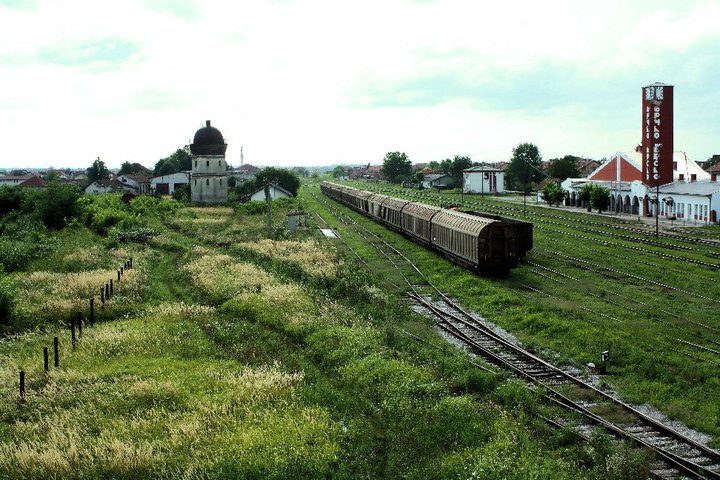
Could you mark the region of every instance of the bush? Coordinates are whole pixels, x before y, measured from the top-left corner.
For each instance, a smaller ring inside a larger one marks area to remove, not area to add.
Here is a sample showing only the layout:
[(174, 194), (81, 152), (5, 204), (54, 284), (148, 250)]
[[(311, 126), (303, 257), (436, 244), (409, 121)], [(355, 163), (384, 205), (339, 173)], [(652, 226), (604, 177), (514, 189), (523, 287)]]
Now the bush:
[(43, 223), (49, 228), (57, 230), (61, 229), (69, 222), (76, 217), (79, 211), (77, 202), (81, 195), (80, 189), (74, 185), (61, 185), (58, 183), (52, 182), (46, 190), (34, 191), (25, 197), (27, 202), (32, 205), (23, 206), (25, 210), (34, 209), (38, 214)]
[(9, 277), (2, 272), (0, 267), (0, 325), (8, 325), (12, 316), (14, 303), (14, 287)]
[(20, 208), (22, 199), (21, 188), (4, 185), (0, 187), (0, 216), (3, 216), (12, 211), (18, 210)]

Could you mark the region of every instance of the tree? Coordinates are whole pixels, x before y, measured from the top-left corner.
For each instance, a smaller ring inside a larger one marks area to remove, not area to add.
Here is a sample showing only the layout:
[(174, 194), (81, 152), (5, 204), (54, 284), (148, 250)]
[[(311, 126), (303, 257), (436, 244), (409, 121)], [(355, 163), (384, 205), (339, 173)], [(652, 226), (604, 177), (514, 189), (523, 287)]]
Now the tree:
[(440, 162), (439, 166), (439, 170), (443, 173), (448, 174), (451, 172), (452, 168), (452, 160), (450, 159), (445, 159)]
[(587, 183), (581, 187), (578, 193), (578, 199), (582, 202), (587, 202), (587, 207), (589, 213), (592, 207), (590, 201), (591, 195), (594, 185), (590, 183)]
[(720, 154), (715, 154), (708, 158), (704, 165), (706, 169), (711, 167), (719, 163), (720, 163)]
[(412, 175), (412, 179), (415, 184), (416, 182), (421, 190), (423, 187), (422, 183), (424, 179), (424, 174), (422, 170), (416, 170)]
[(192, 156), (183, 149), (177, 149), (174, 153), (169, 156), (159, 160), (156, 164), (154, 170), (154, 176), (168, 175), (174, 173), (191, 170), (192, 168)]
[(92, 182), (98, 180), (102, 180), (109, 179), (110, 173), (104, 162), (98, 157), (93, 163), (87, 170), (87, 181)]
[(564, 200), (566, 193), (560, 184), (554, 181), (549, 181), (545, 186), (542, 191), (543, 199), (545, 201), (550, 205), (555, 204), (558, 206)]
[(597, 209), (600, 214), (603, 210), (607, 210), (610, 204), (611, 194), (609, 189), (598, 185), (594, 185), (591, 192), (590, 201), (591, 205)]
[(265, 185), (269, 182), (276, 183), (281, 187), (294, 195), (296, 195), (300, 185), (300, 181), (297, 175), (286, 169), (280, 169), (272, 167), (268, 167), (255, 174), (255, 188), (259, 188)]
[(450, 174), (455, 180), (458, 186), (462, 180), (464, 170), (470, 168), (472, 165), (472, 161), (469, 157), (465, 156), (461, 156), (455, 155), (450, 168)]
[(339, 178), (345, 175), (346, 171), (344, 167), (340, 166), (336, 166), (333, 170), (331, 175), (335, 178)]
[(538, 147), (531, 143), (522, 143), (513, 149), (513, 155), (505, 171), (506, 179), (515, 190), (522, 188), (526, 193), (530, 190), (532, 183), (540, 180), (543, 174), (540, 169), (542, 159)]
[(436, 161), (430, 161), (428, 165), (428, 169), (429, 168), (434, 172), (435, 172), (439, 171), (440, 167), (440, 163)]
[(564, 157), (552, 160), (547, 172), (550, 177), (562, 180), (569, 178), (576, 178), (580, 176), (578, 165), (579, 157), (571, 155), (566, 155)]
[(121, 175), (130, 174), (134, 173), (132, 165), (129, 161), (125, 161), (121, 166), (119, 173)]
[(389, 152), (384, 156), (383, 165), (381, 170), (386, 179), (392, 183), (398, 183), (410, 177), (412, 166), (411, 162), (405, 153), (395, 152)]

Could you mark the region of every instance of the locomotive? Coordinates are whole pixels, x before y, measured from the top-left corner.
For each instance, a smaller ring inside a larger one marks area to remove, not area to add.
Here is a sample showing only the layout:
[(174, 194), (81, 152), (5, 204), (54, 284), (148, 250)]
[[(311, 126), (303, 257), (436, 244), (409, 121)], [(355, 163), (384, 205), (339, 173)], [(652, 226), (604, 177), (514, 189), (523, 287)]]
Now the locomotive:
[(456, 263), (484, 274), (506, 275), (532, 247), (532, 223), (497, 216), (447, 209), (383, 195), (329, 182), (321, 182), (321, 191), (329, 197), (389, 227), (406, 235), (421, 244), (436, 250)]

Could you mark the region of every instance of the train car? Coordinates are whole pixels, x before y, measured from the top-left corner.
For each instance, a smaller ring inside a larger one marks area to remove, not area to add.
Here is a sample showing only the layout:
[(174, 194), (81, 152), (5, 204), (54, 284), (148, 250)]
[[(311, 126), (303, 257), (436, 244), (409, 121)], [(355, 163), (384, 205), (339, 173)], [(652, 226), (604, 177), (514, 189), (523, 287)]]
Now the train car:
[(402, 217), (401, 213), (404, 206), (411, 202), (408, 201), (392, 197), (388, 197), (381, 203), (380, 216), (384, 222), (398, 230), (402, 230)]
[(446, 254), (454, 257), (459, 263), (486, 273), (498, 273), (503, 274), (518, 264), (516, 229), (503, 222), (450, 210), (442, 210), (431, 218), (431, 245)]
[(401, 214), (402, 220), (401, 226), (403, 231), (418, 241), (428, 245), (431, 241), (431, 226), (430, 222), (432, 217), (438, 212), (442, 210), (441, 208), (420, 203), (410, 202), (402, 210)]
[(461, 212), (473, 215), (501, 221), (511, 224), (517, 230), (518, 246), (518, 255), (522, 258), (526, 257), (527, 252), (531, 250), (533, 246), (533, 223), (490, 214), (474, 212), (475, 211), (460, 210)]
[(381, 194), (373, 193), (368, 198), (368, 215), (373, 218), (379, 221), (382, 221), (382, 204), (390, 197)]
[(516, 267), (521, 257), (532, 248), (532, 223), (490, 215), (482, 215), (475, 212), (464, 212), (437, 207), (364, 191), (349, 187), (324, 182), (321, 186), (323, 193), (372, 218), (377, 221), (397, 230), (419, 242), (437, 250), (455, 262), (482, 273), (504, 275), (512, 268)]

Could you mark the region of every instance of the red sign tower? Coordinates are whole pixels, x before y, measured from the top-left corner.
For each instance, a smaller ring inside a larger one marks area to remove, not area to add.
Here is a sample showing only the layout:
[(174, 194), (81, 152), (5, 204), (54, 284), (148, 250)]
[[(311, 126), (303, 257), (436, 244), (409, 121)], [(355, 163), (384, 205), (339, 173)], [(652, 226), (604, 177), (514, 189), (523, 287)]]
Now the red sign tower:
[(660, 83), (655, 83), (642, 88), (643, 127), (642, 148), (643, 157), (642, 176), (644, 184), (653, 187), (673, 182), (673, 86)]

